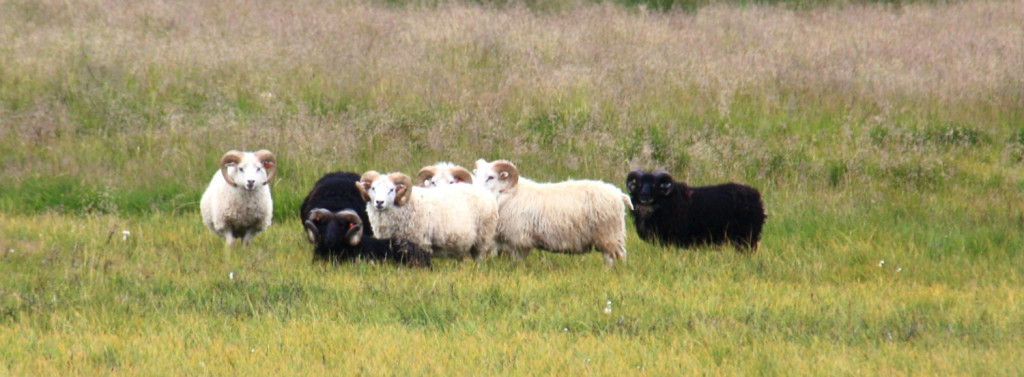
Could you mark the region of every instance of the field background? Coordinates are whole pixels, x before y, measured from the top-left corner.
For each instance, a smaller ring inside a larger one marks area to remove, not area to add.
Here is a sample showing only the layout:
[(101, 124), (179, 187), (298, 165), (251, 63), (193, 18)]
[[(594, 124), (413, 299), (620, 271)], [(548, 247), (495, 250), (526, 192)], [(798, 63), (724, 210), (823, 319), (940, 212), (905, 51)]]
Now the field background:
[[(0, 375), (828, 375), (1023, 375), (1024, 336), (1024, 1), (861, 2), (631, 1), (230, 1), (0, 0)], [(630, 168), (665, 168), (694, 185), (739, 181), (761, 189), (769, 215), (760, 252), (751, 256), (716, 247), (685, 250), (646, 244), (630, 230), (628, 263), (607, 270), (598, 254), (567, 256), (536, 251), (521, 265), (504, 256), (478, 263), (437, 260), (433, 270), (411, 270), (388, 264), (316, 265), (296, 219), (299, 204), (320, 174), (337, 170), (415, 171), (440, 159), (470, 166), (476, 158), (513, 160), (524, 175), (542, 181), (593, 177), (621, 186)], [(225, 150), (270, 148), (279, 158), (274, 225), (247, 248), (223, 252), (222, 242), (199, 222), (198, 200)]]

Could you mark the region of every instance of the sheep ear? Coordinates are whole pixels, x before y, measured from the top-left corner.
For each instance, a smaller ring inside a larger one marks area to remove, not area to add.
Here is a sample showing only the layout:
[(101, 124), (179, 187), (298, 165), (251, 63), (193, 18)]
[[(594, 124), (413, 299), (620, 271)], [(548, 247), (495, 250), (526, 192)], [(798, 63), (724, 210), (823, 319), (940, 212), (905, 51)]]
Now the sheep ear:
[(319, 231), (315, 225), (312, 220), (307, 220), (303, 223), (306, 230), (307, 238), (310, 243), (316, 244), (317, 240), (320, 236)]
[(412, 188), (410, 187), (412, 182), (410, 178), (404, 174), (400, 173), (393, 173), (389, 175), (396, 186), (396, 197), (393, 203), (397, 206), (405, 205), (411, 197)]
[(396, 206), (400, 206), (405, 205), (408, 199), (407, 195), (409, 191), (405, 184), (396, 184), (396, 197), (394, 202)]
[(487, 164), (487, 161), (481, 158), (476, 161), (474, 166), (476, 167), (474, 168), (479, 168), (482, 166)]
[(457, 182), (462, 183), (467, 183), (472, 184), (473, 180), (472, 173), (466, 169), (461, 167), (454, 167), (450, 169), (452, 176), (456, 178)]
[(235, 183), (226, 170), (230, 167), (238, 166), (236, 165), (241, 162), (244, 156), (242, 152), (235, 150), (230, 150), (224, 154), (221, 160), (221, 173), (224, 178), (230, 185), (234, 186)]
[(634, 191), (639, 185), (639, 179), (646, 173), (641, 169), (634, 169), (627, 175), (626, 180), (626, 186), (629, 191)]
[(430, 187), (426, 182), (436, 175), (437, 171), (437, 166), (429, 166), (422, 168), (418, 173), (416, 186)]
[(267, 179), (264, 183), (264, 185), (270, 183), (276, 175), (276, 168), (277, 164), (276, 157), (268, 150), (264, 149), (258, 151), (253, 154), (261, 163), (264, 168), (267, 172)]

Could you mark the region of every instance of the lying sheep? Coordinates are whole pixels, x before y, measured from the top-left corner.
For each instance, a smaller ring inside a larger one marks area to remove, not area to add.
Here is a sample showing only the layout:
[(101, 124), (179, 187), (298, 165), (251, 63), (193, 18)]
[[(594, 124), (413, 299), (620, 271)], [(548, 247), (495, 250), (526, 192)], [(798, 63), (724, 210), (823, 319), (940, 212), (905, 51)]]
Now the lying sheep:
[(741, 250), (757, 251), (760, 235), (766, 216), (759, 192), (751, 187), (733, 183), (701, 187), (692, 187), (683, 182), (676, 182), (667, 171), (660, 170), (650, 173), (636, 168), (627, 175), (626, 183), (634, 208), (632, 212), (638, 234), (647, 242), (658, 242), (685, 247), (707, 244), (731, 243)]
[(363, 221), (354, 210), (349, 209), (333, 212), (323, 208), (314, 208), (308, 214), (308, 218), (303, 222), (310, 242), (314, 244), (314, 260), (329, 261), (336, 263), (358, 259), (379, 261), (392, 260), (413, 267), (431, 267), (430, 252), (403, 238), (377, 239), (364, 233)]
[(365, 201), (367, 214), (378, 238), (405, 238), (433, 252), (435, 256), (446, 256), (461, 259), (471, 254), (477, 261), (495, 253), (494, 236), (497, 223), (497, 207), (493, 196), (478, 187), (470, 185), (444, 185), (429, 189), (421, 188), (414, 189), (410, 178), (402, 173), (380, 174), (375, 171), (364, 172), (358, 187)]
[(447, 162), (441, 162), (434, 165), (425, 167), (419, 171), (417, 181), (417, 186), (428, 187), (433, 187), (450, 184), (461, 183), (467, 183), (472, 184), (472, 173), (468, 170), (460, 166)]
[(201, 214), (204, 224), (215, 233), (226, 240), (226, 246), (232, 246), (236, 238), (242, 238), (243, 246), (247, 246), (253, 237), (265, 230), (272, 224), (273, 204), (269, 185), (276, 173), (276, 159), (270, 151), (260, 150), (254, 153), (231, 150), (222, 157), (220, 170), (215, 173), (200, 202)]
[[(350, 209), (356, 212), (362, 220), (362, 224), (369, 224), (369, 220), (365, 209), (366, 203), (356, 185), (360, 178), (360, 174), (349, 172), (333, 172), (324, 175), (319, 179), (304, 200), (300, 207), (300, 219), (304, 222), (309, 219), (309, 213), (315, 208), (321, 208), (332, 212), (336, 212), (346, 209)], [(373, 237), (373, 230), (368, 227), (363, 232)]]
[(497, 232), (497, 239), (502, 248), (510, 250), (517, 259), (525, 258), (533, 248), (564, 253), (585, 253), (594, 248), (601, 251), (606, 265), (613, 266), (616, 260), (625, 261), (627, 251), (625, 247), (626, 232), (624, 211), (630, 199), (613, 185), (604, 182), (589, 180), (573, 180), (556, 183), (538, 183), (520, 176), (515, 165), (505, 160), (499, 160), (489, 163), (482, 159), (477, 161), (475, 182), (490, 190), (495, 195), (499, 209), (499, 220)]

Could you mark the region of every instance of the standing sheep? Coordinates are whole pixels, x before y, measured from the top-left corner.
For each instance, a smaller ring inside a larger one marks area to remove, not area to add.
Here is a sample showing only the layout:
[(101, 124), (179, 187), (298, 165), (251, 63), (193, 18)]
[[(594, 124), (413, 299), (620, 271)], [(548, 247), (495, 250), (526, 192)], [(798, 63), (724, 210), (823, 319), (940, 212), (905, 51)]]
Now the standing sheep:
[(336, 263), (360, 258), (368, 260), (392, 260), (413, 267), (431, 267), (430, 252), (403, 238), (377, 239), (363, 232), (363, 221), (353, 209), (347, 209), (335, 212), (320, 208), (314, 208), (308, 213), (309, 217), (303, 223), (310, 241), (314, 246), (314, 260), (332, 261)]
[(757, 251), (760, 235), (766, 216), (759, 192), (751, 187), (733, 183), (700, 187), (692, 187), (683, 182), (676, 182), (667, 171), (659, 170), (650, 173), (636, 168), (628, 174), (626, 182), (634, 208), (632, 212), (638, 234), (647, 242), (658, 242), (686, 247), (707, 244), (731, 243), (741, 250)]
[(502, 249), (510, 250), (517, 259), (524, 259), (533, 248), (564, 253), (585, 253), (594, 248), (602, 252), (605, 264), (610, 267), (618, 260), (625, 261), (627, 251), (625, 247), (626, 232), (624, 210), (629, 204), (629, 198), (613, 185), (601, 181), (585, 180), (573, 180), (556, 183), (538, 183), (520, 176), (515, 165), (505, 160), (499, 160), (489, 163), (482, 159), (476, 162), (476, 183), (488, 189), (495, 195), (499, 209), (497, 239)]
[(493, 196), (477, 186), (459, 184), (439, 186), (434, 188), (414, 188), (411, 179), (403, 173), (380, 174), (375, 171), (365, 172), (358, 187), (366, 203), (367, 214), (378, 238), (405, 238), (433, 252), (435, 256), (448, 256), (460, 259), (471, 254), (477, 261), (495, 254), (494, 235), (498, 220), (497, 206)]
[(236, 238), (242, 238), (243, 246), (247, 246), (253, 237), (265, 230), (272, 224), (273, 204), (269, 185), (276, 173), (276, 159), (269, 150), (260, 150), (254, 153), (231, 150), (222, 157), (220, 170), (215, 173), (200, 202), (201, 214), (204, 224), (215, 233), (226, 240), (226, 247), (232, 246)]

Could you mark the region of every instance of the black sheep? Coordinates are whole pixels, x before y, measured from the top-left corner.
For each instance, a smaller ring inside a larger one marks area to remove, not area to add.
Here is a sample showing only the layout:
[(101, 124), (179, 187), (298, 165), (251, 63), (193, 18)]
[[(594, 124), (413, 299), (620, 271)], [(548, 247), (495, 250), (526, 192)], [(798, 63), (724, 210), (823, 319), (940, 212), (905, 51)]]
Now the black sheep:
[(683, 182), (676, 182), (667, 171), (659, 170), (652, 172), (636, 169), (627, 174), (626, 184), (633, 206), (632, 214), (638, 234), (647, 242), (658, 242), (685, 247), (709, 244), (731, 243), (742, 251), (757, 251), (760, 235), (766, 216), (759, 192), (750, 186), (733, 183), (699, 187), (692, 187)]
[[(361, 175), (350, 172), (333, 172), (325, 175), (318, 180), (303, 202), (300, 208), (300, 217), (304, 223), (308, 219), (310, 211), (315, 208), (322, 208), (332, 212), (336, 212), (346, 209), (352, 209), (357, 213), (364, 224), (370, 224), (366, 212), (366, 203), (356, 185), (360, 181)], [(366, 227), (364, 234), (373, 235), (372, 227)]]
[(366, 260), (395, 261), (413, 267), (431, 267), (430, 253), (414, 243), (402, 238), (378, 239), (363, 233), (363, 222), (354, 210), (348, 209), (334, 212), (321, 208), (314, 208), (309, 213), (309, 217), (303, 223), (311, 242), (315, 244), (314, 259), (335, 262), (340, 262), (352, 260), (359, 258)]

